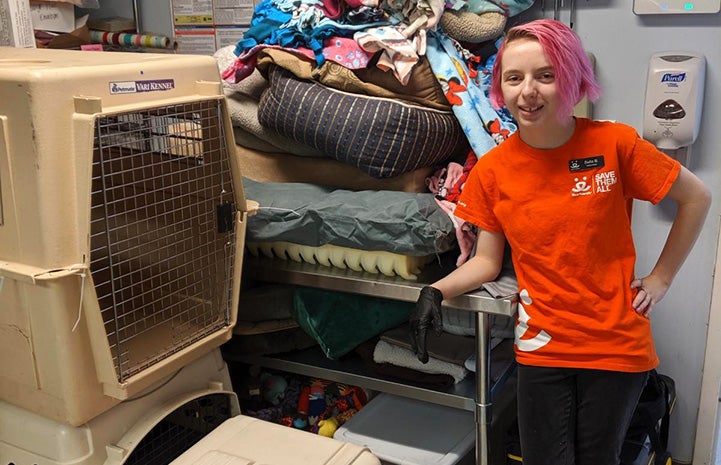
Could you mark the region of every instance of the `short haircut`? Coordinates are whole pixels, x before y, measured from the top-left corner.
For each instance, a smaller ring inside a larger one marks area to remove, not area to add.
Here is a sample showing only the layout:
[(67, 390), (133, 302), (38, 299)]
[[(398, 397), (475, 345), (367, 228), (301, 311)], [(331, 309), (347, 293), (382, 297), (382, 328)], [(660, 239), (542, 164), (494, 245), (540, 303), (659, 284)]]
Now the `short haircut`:
[(601, 89), (596, 81), (590, 59), (584, 49), (580, 39), (570, 28), (560, 21), (548, 19), (540, 19), (512, 27), (507, 32), (498, 51), (492, 72), (492, 79), (490, 93), (491, 102), (494, 108), (499, 109), (505, 105), (501, 89), (501, 74), (502, 60), (506, 44), (518, 39), (526, 38), (538, 41), (553, 69), (560, 98), (560, 112), (559, 117), (564, 117), (573, 113), (573, 109), (586, 95), (590, 101), (595, 102), (601, 94)]

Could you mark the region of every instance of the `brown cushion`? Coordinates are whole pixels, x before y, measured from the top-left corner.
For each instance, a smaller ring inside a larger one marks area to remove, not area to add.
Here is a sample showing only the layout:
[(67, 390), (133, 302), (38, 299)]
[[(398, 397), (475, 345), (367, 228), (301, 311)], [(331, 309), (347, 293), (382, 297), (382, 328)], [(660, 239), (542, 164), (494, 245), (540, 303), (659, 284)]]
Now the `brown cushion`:
[(312, 158), (292, 155), (285, 153), (269, 153), (250, 149), (237, 144), (236, 151), (242, 175), (258, 182), (297, 182), (324, 185), (352, 190), (384, 190), (420, 193), (429, 191), (425, 181), (432, 173), (433, 167), (424, 167), (395, 177), (380, 179), (374, 178), (354, 167), (329, 158)]

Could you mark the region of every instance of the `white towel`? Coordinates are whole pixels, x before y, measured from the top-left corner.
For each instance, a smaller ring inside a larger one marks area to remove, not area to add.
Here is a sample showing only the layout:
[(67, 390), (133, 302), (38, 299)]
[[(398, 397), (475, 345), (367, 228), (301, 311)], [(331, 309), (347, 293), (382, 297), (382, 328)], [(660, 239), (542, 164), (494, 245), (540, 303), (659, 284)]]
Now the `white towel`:
[(469, 374), (468, 370), (461, 366), (451, 363), (432, 358), (425, 364), (421, 363), (411, 350), (390, 344), (380, 339), (374, 348), (373, 358), (376, 363), (388, 363), (396, 366), (403, 367), (430, 374), (444, 374), (452, 376), (456, 384), (461, 381)]

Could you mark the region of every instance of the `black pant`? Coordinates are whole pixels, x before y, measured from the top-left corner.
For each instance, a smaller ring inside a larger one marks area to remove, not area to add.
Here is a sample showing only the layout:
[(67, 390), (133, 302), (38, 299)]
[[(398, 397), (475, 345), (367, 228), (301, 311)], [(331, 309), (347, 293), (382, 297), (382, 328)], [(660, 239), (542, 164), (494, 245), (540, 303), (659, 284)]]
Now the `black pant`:
[(649, 372), (629, 373), (598, 370), (536, 367), (518, 365), (518, 415), (523, 465), (618, 465), (620, 453), (628, 426)]

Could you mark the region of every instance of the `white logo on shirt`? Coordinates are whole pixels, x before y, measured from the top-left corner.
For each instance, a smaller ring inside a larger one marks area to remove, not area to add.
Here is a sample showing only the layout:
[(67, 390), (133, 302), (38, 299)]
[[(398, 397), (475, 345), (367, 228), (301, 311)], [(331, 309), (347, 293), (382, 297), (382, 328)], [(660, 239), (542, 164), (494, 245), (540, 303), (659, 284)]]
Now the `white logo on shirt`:
[(615, 171), (610, 171), (606, 172), (597, 173), (594, 178), (596, 188), (595, 192), (610, 192), (611, 186), (617, 183), (618, 181)]
[(614, 170), (596, 173), (593, 178), (593, 184), (590, 184), (587, 176), (580, 177), (576, 177), (573, 179), (574, 185), (571, 189), (571, 196), (573, 197), (609, 192), (611, 191), (611, 187), (619, 181)]
[(571, 195), (574, 197), (582, 195), (590, 195), (591, 193), (592, 187), (588, 184), (586, 175), (581, 178), (574, 178), (575, 185), (571, 190)]
[(544, 346), (550, 342), (551, 336), (542, 329), (535, 337), (528, 339), (522, 339), (528, 330), (528, 324), (530, 317), (526, 312), (524, 305), (527, 306), (533, 304), (527, 289), (523, 289), (519, 294), (520, 301), (518, 305), (519, 318), (518, 323), (515, 328), (515, 343), (519, 350), (525, 352), (529, 352), (534, 351)]

